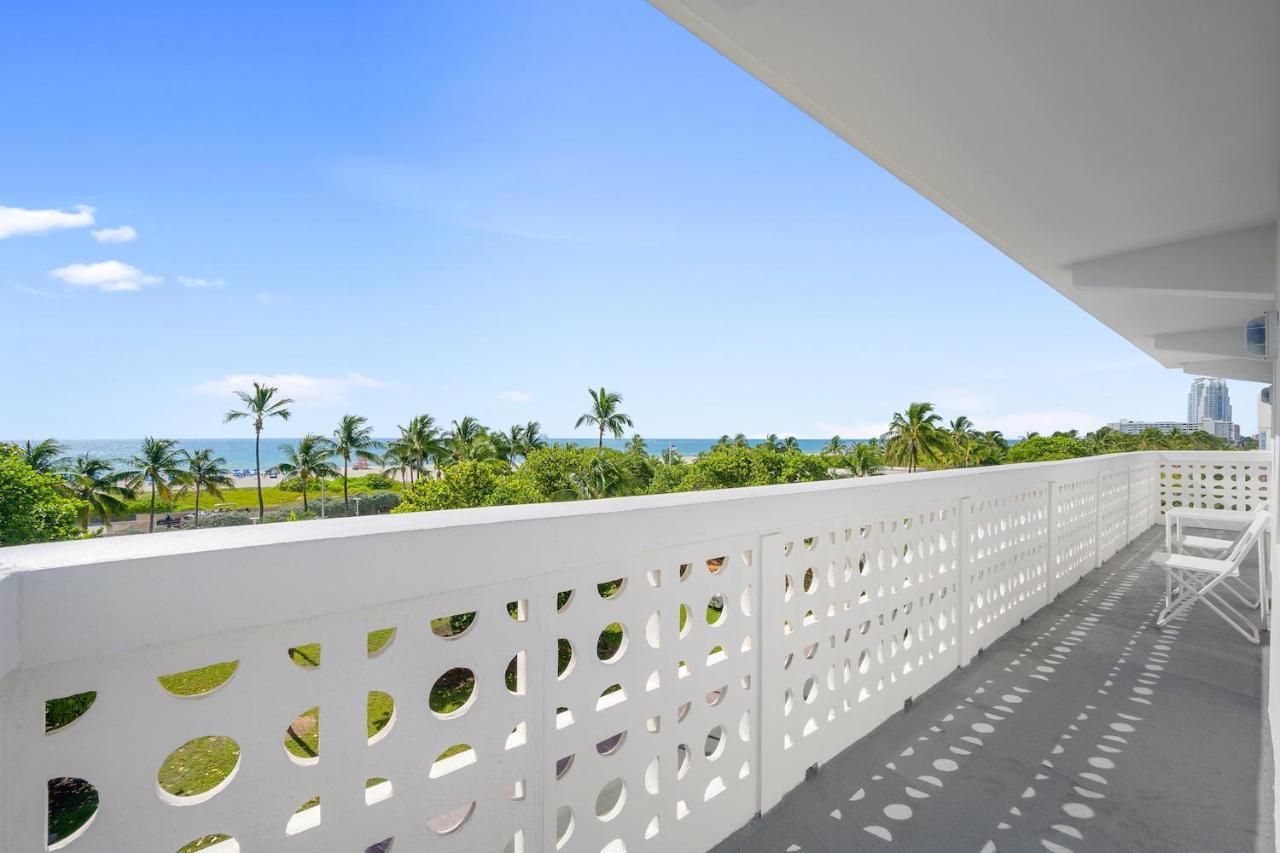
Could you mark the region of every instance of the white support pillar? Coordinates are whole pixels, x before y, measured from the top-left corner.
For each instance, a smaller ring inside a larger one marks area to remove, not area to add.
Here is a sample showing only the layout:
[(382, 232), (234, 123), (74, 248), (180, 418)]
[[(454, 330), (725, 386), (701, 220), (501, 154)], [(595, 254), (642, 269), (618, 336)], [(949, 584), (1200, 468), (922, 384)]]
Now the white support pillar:
[(968, 519), (970, 498), (964, 497), (959, 499), (957, 507), (957, 545), (956, 558), (958, 569), (957, 601), (959, 605), (957, 609), (957, 618), (959, 637), (959, 666), (966, 666), (974, 655), (973, 640), (970, 636), (970, 611), (968, 593), (968, 581), (970, 572), (969, 559), (969, 542)]

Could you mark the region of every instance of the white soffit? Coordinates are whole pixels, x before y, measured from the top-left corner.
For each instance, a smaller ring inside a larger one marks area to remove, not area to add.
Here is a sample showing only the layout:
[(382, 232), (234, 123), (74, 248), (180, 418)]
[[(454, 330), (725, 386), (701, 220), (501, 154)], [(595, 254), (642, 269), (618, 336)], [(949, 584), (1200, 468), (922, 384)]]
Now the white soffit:
[[(650, 0), (650, 2), (944, 209), (1040, 278), (1168, 367), (1191, 365), (1221, 375), (1258, 374), (1240, 353), (1223, 353), (1221, 330), (1236, 328), (1276, 304), (1276, 226), (1280, 179), (1280, 0), (1159, 0), (1054, 2), (809, 0)], [(1210, 332), (1211, 351), (1197, 349), (1195, 332)]]

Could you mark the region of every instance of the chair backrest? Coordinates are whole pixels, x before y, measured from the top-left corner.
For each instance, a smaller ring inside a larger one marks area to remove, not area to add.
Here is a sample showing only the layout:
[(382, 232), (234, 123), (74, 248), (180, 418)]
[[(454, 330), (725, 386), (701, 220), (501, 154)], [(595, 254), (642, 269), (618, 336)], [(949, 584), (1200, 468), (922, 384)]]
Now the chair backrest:
[(1256, 543), (1259, 538), (1268, 527), (1271, 520), (1270, 513), (1259, 513), (1249, 526), (1234, 544), (1225, 559), (1233, 565), (1238, 568), (1250, 550)]

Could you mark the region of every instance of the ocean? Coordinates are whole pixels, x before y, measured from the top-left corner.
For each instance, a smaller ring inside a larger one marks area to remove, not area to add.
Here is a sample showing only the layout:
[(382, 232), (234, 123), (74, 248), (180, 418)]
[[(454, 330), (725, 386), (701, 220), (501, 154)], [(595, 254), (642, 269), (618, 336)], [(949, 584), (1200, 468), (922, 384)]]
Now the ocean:
[[(210, 448), (225, 459), (228, 467), (234, 470), (252, 469), (254, 460), (254, 438), (185, 438), (177, 440), (180, 448), (192, 450)], [(88, 440), (68, 440), (64, 442), (68, 455), (87, 453), (113, 460), (125, 459), (137, 452), (141, 444), (141, 439), (92, 439)], [(673, 448), (683, 456), (694, 456), (711, 448), (719, 438), (646, 438), (647, 450), (653, 454), (658, 454), (668, 448)], [(297, 445), (298, 437), (263, 436), (261, 449), (262, 465), (264, 470), (282, 461), (284, 457), (279, 448), (281, 444)], [(828, 443), (828, 439), (798, 439), (800, 448), (806, 453), (816, 453)], [(580, 437), (547, 439), (553, 443), (593, 446), (597, 443), (595, 439)], [(605, 446), (617, 449), (624, 449), (629, 440), (606, 439)], [(758, 438), (749, 441), (754, 445), (762, 442)]]

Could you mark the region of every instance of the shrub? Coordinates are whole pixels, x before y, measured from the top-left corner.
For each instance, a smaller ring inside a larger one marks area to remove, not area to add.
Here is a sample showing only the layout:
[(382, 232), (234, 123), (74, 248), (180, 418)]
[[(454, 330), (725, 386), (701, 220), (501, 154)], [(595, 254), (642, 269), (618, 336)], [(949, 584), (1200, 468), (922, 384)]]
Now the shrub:
[(39, 473), (30, 467), (17, 447), (13, 445), (0, 445), (0, 545), (8, 545), (73, 539), (81, 537), (78, 519), (81, 502), (65, 495), (60, 488), (62, 484), (57, 475)]
[[(201, 511), (199, 522), (200, 529), (247, 525), (254, 522), (255, 516), (252, 512), (232, 510), (226, 511)], [(188, 530), (195, 529), (195, 523), (194, 518), (184, 518), (180, 525), (175, 529)], [(158, 526), (158, 530), (165, 529)]]

